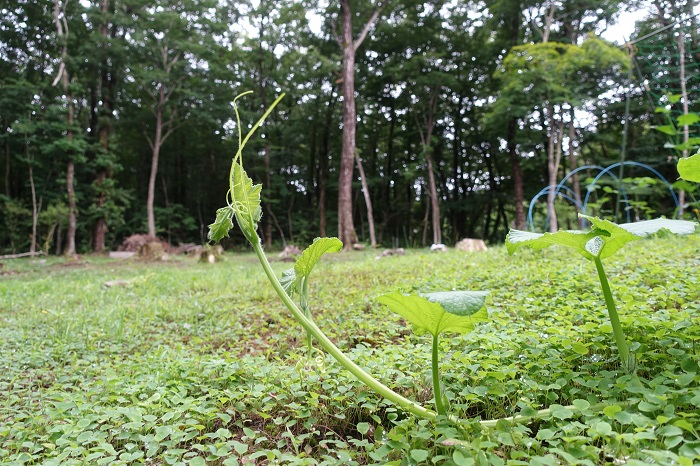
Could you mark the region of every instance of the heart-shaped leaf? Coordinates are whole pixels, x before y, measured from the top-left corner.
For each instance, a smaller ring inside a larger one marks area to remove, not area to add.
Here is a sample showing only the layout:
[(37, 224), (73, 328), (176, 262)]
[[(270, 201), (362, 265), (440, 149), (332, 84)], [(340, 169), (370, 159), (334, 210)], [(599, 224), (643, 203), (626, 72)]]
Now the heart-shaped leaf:
[(693, 233), (698, 223), (681, 220), (658, 219), (618, 225), (609, 221), (580, 214), (579, 216), (589, 221), (592, 226), (591, 231), (567, 231), (561, 230), (555, 233), (534, 233), (517, 230), (511, 230), (507, 236), (506, 241), (507, 251), (512, 254), (521, 247), (526, 246), (536, 250), (542, 249), (554, 245), (561, 245), (573, 248), (588, 260), (593, 260), (597, 257), (603, 259), (611, 256), (626, 244), (643, 237), (664, 230), (683, 235)]
[(681, 178), (686, 180), (700, 183), (700, 153), (699, 153), (687, 158), (681, 158), (678, 163), (678, 167), (677, 168)]
[[(476, 311), (470, 315), (460, 315), (449, 312), (437, 302), (433, 302), (427, 298), (415, 294), (411, 295), (405, 295), (399, 292), (394, 292), (378, 297), (379, 302), (401, 316), (417, 328), (428, 332), (434, 336), (438, 336), (441, 332), (467, 333), (473, 330), (476, 323), (488, 321), (488, 315), (484, 306), (485, 294), (479, 292), (480, 296), (469, 300), (472, 304), (481, 299), (482, 306)], [(460, 300), (465, 303), (468, 300)]]

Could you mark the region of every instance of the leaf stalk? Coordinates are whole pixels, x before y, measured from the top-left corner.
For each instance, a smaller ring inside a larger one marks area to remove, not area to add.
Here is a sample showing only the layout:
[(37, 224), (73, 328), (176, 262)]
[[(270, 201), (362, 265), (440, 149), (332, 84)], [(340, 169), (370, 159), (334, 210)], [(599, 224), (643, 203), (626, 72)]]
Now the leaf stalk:
[(598, 274), (606, 304), (613, 332), (613, 335), (616, 342), (623, 369), (626, 373), (631, 374), (634, 372), (634, 364), (630, 357), (631, 356), (624, 332), (622, 328), (615, 304), (609, 284), (600, 258), (597, 255), (594, 260)]

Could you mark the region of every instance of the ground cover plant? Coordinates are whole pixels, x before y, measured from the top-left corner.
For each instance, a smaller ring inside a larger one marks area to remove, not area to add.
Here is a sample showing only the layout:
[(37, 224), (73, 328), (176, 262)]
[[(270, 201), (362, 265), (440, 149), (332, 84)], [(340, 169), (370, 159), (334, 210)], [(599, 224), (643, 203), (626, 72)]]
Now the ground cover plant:
[[(691, 464), (698, 454), (700, 291), (697, 277), (699, 237), (658, 237), (633, 243), (606, 263), (624, 329), (637, 345), (637, 370), (643, 386), (631, 386), (608, 342), (611, 328), (600, 309), (604, 304), (586, 261), (571, 261), (568, 250), (527, 251), (509, 258), (503, 246), (474, 256), (456, 252), (434, 255), (420, 251), (376, 261), (371, 254), (328, 254), (313, 271), (324, 278), (309, 283), (317, 324), (357, 363), (393, 389), (414, 400), (428, 404), (432, 398), (430, 341), (409, 331), (402, 319), (377, 302), (376, 297), (397, 291), (429, 293), (436, 290), (490, 288), (489, 319), (468, 335), (453, 334), (441, 340), (441, 377), (453, 415), (489, 419), (525, 414), (553, 405), (550, 416), (518, 426), (504, 421), (491, 427), (440, 420), (432, 423), (405, 413), (368, 390), (328, 357), (322, 370), (298, 371), (297, 363), (306, 357), (306, 340), (267, 284), (252, 254), (228, 254), (225, 261), (214, 265), (177, 260), (166, 263), (117, 262), (97, 258), (75, 263), (64, 260), (5, 262), (0, 287), (0, 462), (14, 464), (238, 464), (265, 462), (291, 464), (414, 464), (563, 463)], [(273, 270), (280, 276), (290, 265), (272, 262)], [(609, 402), (605, 410), (590, 409), (601, 400)], [(125, 285), (106, 288), (105, 282), (117, 280)]]

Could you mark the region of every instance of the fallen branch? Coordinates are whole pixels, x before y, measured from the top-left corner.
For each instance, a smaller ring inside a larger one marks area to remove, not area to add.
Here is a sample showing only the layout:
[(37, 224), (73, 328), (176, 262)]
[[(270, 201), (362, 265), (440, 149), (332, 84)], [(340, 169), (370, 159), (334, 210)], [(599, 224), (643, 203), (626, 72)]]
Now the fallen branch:
[(15, 254), (0, 256), (0, 260), (13, 259), (25, 257), (37, 256), (41, 255), (45, 255), (45, 252), (41, 251), (36, 251), (38, 252), (30, 252)]

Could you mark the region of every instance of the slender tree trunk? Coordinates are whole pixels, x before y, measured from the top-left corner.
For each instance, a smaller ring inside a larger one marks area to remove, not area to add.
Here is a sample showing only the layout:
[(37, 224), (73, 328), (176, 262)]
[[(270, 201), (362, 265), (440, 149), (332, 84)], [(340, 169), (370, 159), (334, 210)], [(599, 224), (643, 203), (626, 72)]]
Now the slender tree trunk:
[[(54, 19), (57, 29), (57, 34), (61, 39), (63, 43), (61, 58), (61, 63), (59, 67), (58, 75), (54, 83), (55, 86), (60, 78), (65, 95), (68, 109), (66, 138), (69, 147), (73, 141), (74, 107), (72, 93), (69, 86), (70, 82), (70, 78), (67, 66), (67, 41), (69, 32), (67, 21), (65, 15), (65, 10), (61, 15), (61, 4), (60, 0), (55, 0), (54, 7)], [(63, 254), (71, 256), (76, 254), (75, 239), (77, 227), (77, 212), (76, 199), (74, 187), (75, 165), (73, 159), (72, 149), (69, 149), (67, 169), (66, 170), (66, 188), (68, 200), (68, 225), (66, 235), (66, 247)]]
[(356, 147), (356, 114), (354, 90), (354, 74), (355, 52), (352, 31), (352, 13), (349, 0), (341, 0), (341, 9), (343, 60), (342, 72), (343, 108), (343, 118), (342, 149), (339, 178), (338, 209), (338, 237), (343, 243), (345, 249), (349, 249), (357, 240), (352, 214), (353, 210), (352, 203), (352, 185), (354, 162)]
[(373, 211), (371, 198), (362, 162), (358, 154), (356, 154), (356, 159), (357, 165), (361, 180), (363, 192), (367, 210), (367, 215), (369, 228), (371, 248), (376, 248), (377, 245), (375, 231), (375, 227), (373, 215)]
[[(686, 84), (685, 55), (685, 35), (682, 28), (678, 31), (678, 42), (680, 66), (680, 79), (683, 115), (688, 115), (688, 96)], [(681, 190), (678, 197), (679, 207), (679, 219), (684, 215), (685, 191)], [(683, 127), (684, 144), (687, 143), (689, 139), (689, 127), (686, 123)], [(688, 151), (686, 148), (682, 153), (683, 158), (688, 156)]]
[[(575, 152), (575, 147), (574, 143), (576, 134), (574, 123), (574, 110), (572, 107), (571, 112), (571, 121), (569, 127), (569, 146), (568, 150), (569, 164), (569, 168), (571, 172), (577, 169), (578, 165)], [(574, 173), (571, 177), (576, 205), (575, 207), (577, 215), (577, 220), (579, 229), (583, 229), (583, 219), (578, 218), (579, 206), (582, 205), (581, 188), (578, 173)]]
[[(109, 145), (111, 133), (113, 78), (110, 78), (110, 71), (114, 74), (114, 70), (108, 70), (108, 63), (106, 59), (101, 63), (101, 94), (102, 106), (98, 122), (99, 128), (98, 134), (101, 148), (105, 155), (109, 150)], [(107, 193), (104, 187), (106, 180), (112, 176), (111, 171), (107, 168), (99, 168), (95, 181), (95, 187), (98, 191), (96, 204), (99, 215), (94, 226), (93, 235), (93, 251), (96, 253), (102, 253), (105, 249), (105, 241), (107, 229), (107, 221), (102, 211), (107, 201)], [(103, 43), (107, 44), (110, 36), (108, 16), (109, 16), (109, 0), (102, 0), (101, 5), (102, 22), (101, 34), (103, 39)]]
[(38, 212), (35, 187), (33, 175), (33, 160), (29, 158), (29, 178), (32, 201), (32, 228), (30, 248), (30, 253), (35, 253), (36, 251), (37, 223), (38, 225)]
[(554, 118), (554, 110), (552, 105), (548, 106), (550, 132), (548, 138), (548, 145), (547, 158), (548, 162), (549, 190), (547, 198), (547, 205), (549, 220), (549, 231), (553, 233), (558, 230), (558, 226), (556, 212), (554, 206), (555, 194), (555, 190), (557, 182), (558, 162), (556, 154), (557, 138), (557, 131), (558, 125)]
[(353, 39), (352, 22), (352, 11), (350, 5), (350, 0), (340, 0), (341, 10), (341, 27), (342, 33), (339, 42), (343, 53), (342, 74), (343, 81), (342, 86), (344, 103), (343, 116), (342, 150), (339, 177), (338, 210), (338, 235), (346, 250), (350, 249), (357, 240), (357, 235), (354, 226), (352, 200), (352, 185), (356, 144), (356, 117), (354, 76), (355, 56), (356, 50), (364, 40), (373, 24), (379, 16), (383, 7), (383, 1), (375, 9), (357, 39)]
[[(6, 139), (5, 144), (5, 162), (4, 185), (4, 190), (5, 194), (9, 199), (10, 195), (10, 179), (11, 159), (10, 152), (9, 139)], [(3, 126), (5, 127), (9, 126), (7, 120), (4, 120)]]
[[(156, 109), (156, 119), (155, 136), (152, 147), (152, 156), (147, 198), (147, 214), (148, 236), (155, 238), (156, 232), (154, 213), (154, 208), (155, 188), (159, 157), (160, 150), (162, 143), (163, 115), (163, 111), (159, 103)], [(161, 97), (164, 97), (164, 89), (162, 86), (160, 90)]]
[(426, 153), (427, 168), (429, 184), (429, 194), (431, 206), (432, 227), (433, 233), (433, 244), (441, 244), (442, 240), (441, 233), (441, 221), (440, 216), (439, 201), (432, 158), (431, 153)]
[(515, 139), (517, 128), (517, 119), (512, 117), (508, 124), (507, 144), (510, 162), (512, 169), (512, 176), (514, 187), (515, 217), (515, 228), (521, 230), (526, 229), (526, 218), (524, 208), (524, 184), (521, 165), (519, 156), (517, 152), (517, 147)]
[(335, 104), (333, 97), (329, 104), (323, 133), (319, 158), (319, 191), (318, 198), (319, 226), (320, 236), (324, 237), (327, 236), (327, 222), (326, 218), (327, 196), (327, 191), (329, 171), (329, 165), (330, 129), (331, 121), (333, 114), (333, 108)]

